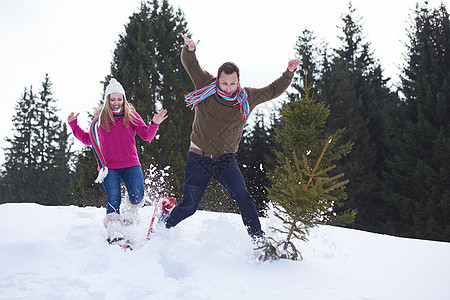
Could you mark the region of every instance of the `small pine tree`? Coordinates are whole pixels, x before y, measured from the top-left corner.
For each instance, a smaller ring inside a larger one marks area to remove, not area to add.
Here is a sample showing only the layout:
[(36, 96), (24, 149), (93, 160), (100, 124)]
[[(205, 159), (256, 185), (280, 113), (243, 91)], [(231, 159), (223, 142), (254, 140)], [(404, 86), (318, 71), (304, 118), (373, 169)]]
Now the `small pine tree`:
[[(270, 229), (277, 233), (283, 235), (282, 240), (272, 236), (262, 242), (261, 249), (264, 249), (261, 260), (272, 260), (282, 258), (295, 260), (303, 258), (293, 242), (293, 239), (298, 239), (303, 241), (307, 241), (308, 230), (319, 224), (327, 223), (338, 215), (329, 213), (334, 211), (334, 206), (338, 198), (330, 193), (339, 189), (349, 182), (348, 180), (342, 181), (338, 180), (345, 175), (343, 173), (330, 177), (326, 174), (337, 167), (334, 165), (325, 169), (317, 169), (322, 158), (327, 146), (331, 141), (331, 137), (325, 146), (321, 155), (314, 168), (311, 168), (309, 160), (305, 154), (302, 161), (298, 160), (297, 155), (293, 152), (293, 158), (291, 163), (286, 156), (286, 161), (283, 167), (284, 171), (280, 173), (278, 178), (274, 185), (268, 189), (269, 193), (269, 199), (274, 203), (273, 212), (275, 216), (283, 222), (281, 228), (271, 227)], [(356, 213), (354, 210), (346, 214), (340, 215), (340, 222), (351, 223)]]
[[(344, 186), (349, 181), (339, 181), (343, 174), (332, 174), (335, 167), (332, 162), (339, 159), (350, 151), (351, 143), (338, 146), (336, 142), (341, 136), (344, 130), (339, 130), (332, 135), (325, 132), (326, 119), (329, 114), (328, 108), (322, 103), (317, 103), (310, 95), (311, 86), (307, 87), (307, 82), (305, 77), (303, 91), (304, 98), (300, 99), (296, 96), (293, 101), (285, 104), (281, 112), (283, 127), (276, 131), (276, 141), (281, 144), (281, 151), (277, 152), (278, 160), (278, 165), (270, 175), (273, 183), (268, 190), (268, 197), (273, 203), (273, 215), (283, 223), (278, 227), (272, 226), (268, 238), (257, 245), (261, 251), (260, 260), (271, 260), (283, 258), (295, 260), (302, 259), (301, 254), (295, 246), (293, 239), (307, 240), (308, 229), (320, 224), (347, 224), (353, 222), (356, 212), (355, 210), (348, 210), (342, 213), (336, 213), (337, 209), (343, 205), (342, 203), (347, 197), (344, 191)], [(302, 153), (302, 160), (298, 160), (296, 153)], [(317, 161), (313, 170), (311, 166), (311, 161)], [(321, 169), (317, 168), (322, 160)], [(327, 147), (329, 151), (325, 153)]]

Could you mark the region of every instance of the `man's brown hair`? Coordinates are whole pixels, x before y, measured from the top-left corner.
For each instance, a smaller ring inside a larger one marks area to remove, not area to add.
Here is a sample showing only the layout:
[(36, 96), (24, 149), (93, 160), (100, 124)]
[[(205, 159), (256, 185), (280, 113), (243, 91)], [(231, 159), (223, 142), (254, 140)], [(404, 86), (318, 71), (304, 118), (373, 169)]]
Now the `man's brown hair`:
[(239, 80), (240, 75), (239, 70), (239, 69), (235, 63), (231, 62), (226, 62), (220, 66), (218, 70), (218, 74), (217, 78), (220, 78), (221, 73), (224, 72), (228, 75), (233, 73), (236, 72)]

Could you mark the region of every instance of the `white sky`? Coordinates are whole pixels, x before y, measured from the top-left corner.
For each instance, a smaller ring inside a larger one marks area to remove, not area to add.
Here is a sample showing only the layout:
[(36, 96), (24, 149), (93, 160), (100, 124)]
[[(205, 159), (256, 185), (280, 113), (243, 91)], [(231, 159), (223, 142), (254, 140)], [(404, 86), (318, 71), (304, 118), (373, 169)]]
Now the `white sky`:
[[(0, 119), (0, 163), (4, 163), (3, 148), (7, 146), (4, 140), (11, 132), (15, 104), (20, 98), (24, 89), (32, 85), (34, 91), (38, 92), (47, 72), (53, 84), (54, 97), (58, 100), (59, 114), (64, 121), (71, 111), (80, 112), (80, 123), (88, 126), (87, 112), (92, 110), (101, 98), (103, 86), (100, 82), (109, 73), (113, 50), (120, 34), (124, 32), (124, 27), (132, 13), (139, 9), (140, 0), (85, 0), (73, 1), (51, 0), (0, 0), (0, 86), (2, 93), (4, 117)], [(229, 0), (224, 2), (207, 0), (168, 0), (176, 10), (179, 6), (184, 13), (193, 39), (199, 41), (197, 54), (201, 64), (213, 74), (223, 61), (235, 61), (241, 69), (241, 81), (243, 86), (261, 87), (267, 85), (284, 71), (290, 58), (294, 58), (294, 45), (305, 27), (314, 32), (318, 39), (323, 39), (333, 46), (339, 45), (337, 36), (342, 34), (338, 26), (342, 26), (341, 15), (348, 12), (348, 0), (278, 0), (267, 4), (259, 0)], [(352, 4), (362, 21), (364, 33), (376, 58), (380, 60), (385, 76), (394, 78), (393, 85), (398, 79), (398, 65), (402, 63), (409, 16), (417, 0), (380, 0), (376, 1), (352, 0)], [(441, 0), (429, 0), (430, 8), (440, 6)], [(448, 10), (450, 0), (443, 1)], [(272, 109), (268, 106), (261, 109)]]

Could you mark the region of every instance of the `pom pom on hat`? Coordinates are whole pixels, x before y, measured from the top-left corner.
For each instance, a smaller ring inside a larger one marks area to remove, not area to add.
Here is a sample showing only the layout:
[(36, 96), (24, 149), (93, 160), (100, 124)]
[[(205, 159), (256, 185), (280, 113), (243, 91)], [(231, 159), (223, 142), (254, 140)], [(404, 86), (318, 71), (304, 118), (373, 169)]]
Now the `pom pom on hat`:
[(105, 90), (105, 101), (107, 96), (113, 93), (121, 93), (125, 98), (125, 93), (124, 89), (120, 83), (114, 78), (112, 78), (109, 83)]

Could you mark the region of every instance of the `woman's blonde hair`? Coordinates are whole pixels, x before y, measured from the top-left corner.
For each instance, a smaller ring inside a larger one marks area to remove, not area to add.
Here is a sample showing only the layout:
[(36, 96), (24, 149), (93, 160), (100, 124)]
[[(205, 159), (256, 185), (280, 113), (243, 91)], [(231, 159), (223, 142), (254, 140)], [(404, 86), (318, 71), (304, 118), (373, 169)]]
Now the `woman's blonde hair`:
[[(100, 124), (103, 129), (108, 132), (110, 131), (110, 123), (115, 124), (114, 118), (110, 104), (110, 95), (108, 95), (105, 100), (105, 104), (100, 106), (96, 108), (94, 115), (95, 117), (99, 115)], [(128, 128), (130, 120), (133, 125), (136, 125), (134, 115), (130, 113), (135, 110), (134, 106), (126, 101), (125, 97), (122, 94), (123, 98), (123, 102), (124, 122), (125, 128)]]

